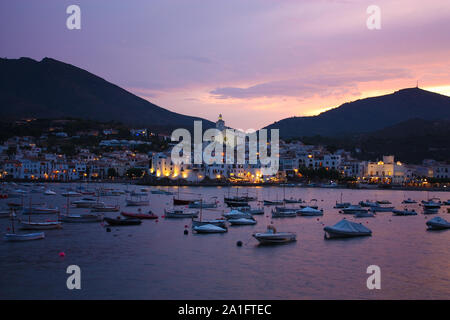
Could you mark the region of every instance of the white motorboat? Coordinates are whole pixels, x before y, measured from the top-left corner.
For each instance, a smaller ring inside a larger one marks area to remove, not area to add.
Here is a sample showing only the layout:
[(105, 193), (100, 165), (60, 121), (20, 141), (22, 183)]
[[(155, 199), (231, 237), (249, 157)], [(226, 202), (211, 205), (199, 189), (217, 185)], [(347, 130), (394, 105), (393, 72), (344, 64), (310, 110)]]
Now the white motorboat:
[(222, 219), (215, 219), (213, 220), (203, 220), (205, 221), (192, 220), (192, 227), (200, 226), (210, 224), (221, 227), (222, 228), (227, 228), (226, 224), (226, 220)]
[(361, 224), (353, 222), (343, 219), (336, 224), (332, 226), (328, 226), (324, 227), (325, 235), (325, 239), (338, 238), (354, 237), (365, 236), (372, 236), (372, 231), (366, 227)]
[(10, 241), (24, 241), (35, 240), (44, 239), (45, 237), (45, 233), (43, 232), (38, 232), (38, 233), (18, 234), (12, 233), (14, 234), (6, 234), (5, 236), (5, 240)]
[(228, 222), (232, 225), (254, 225), (258, 222), (255, 219), (251, 218), (241, 218), (237, 219), (229, 219)]
[(44, 193), (44, 195), (49, 196), (56, 195), (56, 192), (53, 191), (49, 189), (47, 189)]
[(65, 197), (78, 197), (82, 196), (82, 194), (78, 192), (73, 191), (70, 191), (60, 194)]
[(170, 210), (165, 209), (164, 212), (164, 217), (167, 218), (194, 218), (198, 217), (199, 211), (195, 210), (186, 210), (175, 208), (173, 209), (168, 209)]
[(69, 223), (84, 223), (99, 222), (103, 221), (103, 215), (101, 214), (97, 214), (88, 213), (84, 214), (70, 214), (62, 215), (60, 218), (61, 221)]
[(449, 222), (444, 219), (440, 217), (435, 217), (426, 222), (426, 226), (427, 225), (429, 230), (439, 230), (450, 229), (450, 222)]
[(289, 242), (296, 241), (296, 234), (291, 232), (277, 232), (275, 228), (276, 227), (274, 227), (270, 225), (265, 233), (254, 233), (252, 236), (260, 242), (260, 244), (276, 244), (285, 243)]
[(323, 214), (323, 210), (315, 209), (310, 207), (306, 207), (301, 209), (296, 213), (301, 216), (322, 216)]
[(226, 213), (223, 214), (223, 218), (224, 217), (227, 219), (232, 219), (247, 218), (251, 219), (254, 217), (248, 212), (244, 212), (237, 210), (231, 210), (230, 212)]
[(223, 233), (227, 232), (227, 228), (223, 228), (213, 224), (204, 224), (202, 225), (195, 226), (192, 228), (195, 232), (200, 233)]
[(40, 222), (24, 221), (20, 221), (22, 231), (23, 230), (42, 230), (57, 229), (61, 229), (62, 227), (61, 222), (56, 221)]

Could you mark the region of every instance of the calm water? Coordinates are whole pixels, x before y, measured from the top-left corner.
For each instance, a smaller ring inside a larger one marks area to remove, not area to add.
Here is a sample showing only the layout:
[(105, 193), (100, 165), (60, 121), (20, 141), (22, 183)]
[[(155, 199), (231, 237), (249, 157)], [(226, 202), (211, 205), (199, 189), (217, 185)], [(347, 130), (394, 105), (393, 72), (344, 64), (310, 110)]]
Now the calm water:
[[(391, 213), (378, 213), (376, 218), (356, 219), (346, 214), (347, 219), (365, 223), (373, 232), (373, 237), (325, 241), (323, 227), (338, 222), (343, 217), (333, 206), (343, 192), (343, 201), (356, 203), (362, 200), (389, 200), (398, 208), (404, 208), (400, 201), (410, 197), (418, 201), (431, 197), (450, 198), (450, 193), (376, 190), (358, 190), (303, 188), (285, 188), (286, 197), (300, 197), (306, 200), (317, 199), (319, 207), (324, 209), (324, 217), (304, 217), (273, 219), (278, 231), (293, 231), (297, 233), (297, 242), (278, 246), (261, 247), (250, 235), (256, 231), (263, 231), (271, 220), (269, 206), (264, 216), (255, 216), (258, 222), (255, 226), (230, 227), (228, 233), (207, 235), (183, 234), (185, 225), (190, 225), (189, 219), (174, 220), (144, 221), (142, 226), (115, 227), (108, 233), (100, 223), (78, 224), (64, 224), (63, 230), (47, 230), (45, 240), (18, 243), (0, 242), (0, 298), (5, 299), (446, 299), (450, 298), (450, 231), (426, 232), (425, 220), (437, 215), (425, 216), (393, 217)], [(223, 202), (223, 196), (228, 194), (228, 188), (187, 188), (179, 188), (185, 197), (203, 194), (205, 199), (215, 196)], [(283, 189), (275, 187), (261, 188), (240, 188), (240, 195), (247, 192), (262, 199), (283, 199)], [(73, 263), (81, 267), (82, 290), (67, 290), (66, 285), (66, 267)], [(368, 290), (366, 286), (366, 267), (374, 264), (381, 267), (381, 290)], [(159, 215), (171, 204), (171, 195), (150, 195), (150, 208)], [(46, 197), (40, 194), (33, 194), (33, 202), (50, 202), (62, 208), (67, 200), (61, 196)], [(225, 210), (222, 206), (214, 211), (204, 211), (203, 218), (216, 218)], [(125, 196), (101, 198), (103, 202), (124, 204)], [(0, 229), (3, 234), (10, 224), (9, 219), (0, 219)], [(448, 220), (447, 207), (442, 207), (439, 215)], [(52, 190), (59, 191), (69, 185), (53, 185)], [(0, 200), (2, 206), (18, 199)], [(85, 212), (89, 209), (71, 209), (71, 213)], [(245, 244), (241, 247), (235, 246), (238, 239)], [(418, 205), (408, 205), (418, 211), (422, 211)], [(41, 216), (34, 219), (47, 219), (52, 216)], [(57, 254), (63, 251), (67, 255), (62, 258)], [(232, 188), (231, 195), (236, 195), (236, 188)], [(126, 189), (122, 184), (112, 187)], [(106, 213), (114, 218), (118, 213)], [(138, 210), (132, 206), (129, 211)]]

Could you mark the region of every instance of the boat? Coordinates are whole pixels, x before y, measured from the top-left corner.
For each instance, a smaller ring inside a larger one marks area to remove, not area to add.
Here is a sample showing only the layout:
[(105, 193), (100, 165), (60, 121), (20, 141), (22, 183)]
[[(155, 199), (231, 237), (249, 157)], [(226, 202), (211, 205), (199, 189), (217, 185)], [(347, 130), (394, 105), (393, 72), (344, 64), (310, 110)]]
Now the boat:
[(125, 217), (141, 219), (158, 219), (158, 216), (151, 211), (146, 212), (148, 213), (137, 212), (139, 213), (125, 212), (121, 212), (121, 215), (125, 216)]
[(450, 200), (446, 200), (448, 201), (444, 201), (443, 204), (446, 205), (450, 205)]
[(336, 200), (336, 203), (334, 207), (334, 208), (339, 209), (343, 209), (351, 206), (351, 203), (345, 202), (337, 202)]
[(227, 199), (229, 200), (224, 200), (224, 203), (229, 207), (249, 207), (248, 201), (244, 200), (233, 200)]
[(244, 212), (237, 210), (231, 210), (230, 212), (226, 213), (223, 214), (223, 218), (224, 216), (227, 220), (231, 219), (248, 218), (250, 219), (254, 217), (248, 212)]
[(3, 238), (7, 241), (24, 241), (35, 240), (44, 239), (45, 237), (45, 233), (43, 232), (34, 233), (22, 234), (16, 234), (15, 231), (14, 221), (16, 216), (14, 212), (12, 212), (11, 216), (10, 214), (11, 220), (11, 227), (12, 233), (7, 233)]
[(164, 211), (165, 215), (164, 213), (165, 218), (190, 218), (197, 217), (199, 213), (197, 210), (188, 210), (178, 209), (174, 208), (169, 210), (165, 209)]
[(104, 215), (100, 214), (84, 213), (86, 214), (70, 214), (62, 215), (60, 218), (61, 221), (69, 223), (84, 223), (99, 222), (103, 221), (103, 216)]
[(381, 206), (378, 204), (374, 206), (369, 207), (372, 212), (391, 212), (396, 209), (392, 206), (386, 207), (388, 206)]
[(356, 212), (354, 215), (355, 218), (364, 218), (375, 217), (375, 212), (362, 211), (360, 212)]
[(393, 215), (398, 216), (406, 216), (417, 215), (417, 212), (413, 209), (414, 210), (409, 210), (406, 209), (402, 210), (393, 210)]
[(403, 200), (402, 203), (405, 204), (415, 204), (418, 202), (410, 198), (407, 199)]
[(108, 225), (113, 226), (124, 226), (135, 225), (139, 225), (143, 222), (139, 219), (135, 218), (126, 218), (122, 219), (119, 215), (117, 218), (114, 218), (104, 217), (104, 220)]
[(433, 199), (432, 200), (424, 201), (422, 201), (422, 204), (425, 209), (439, 209), (441, 206), (442, 205), (440, 201), (438, 202)]
[(424, 206), (424, 210), (423, 213), (426, 214), (437, 214), (439, 212), (439, 208), (425, 208)]
[(367, 209), (362, 208), (360, 205), (351, 205), (347, 207), (342, 209), (341, 213), (346, 214), (351, 214), (362, 213), (367, 212)]
[(387, 200), (378, 200), (380, 201), (377, 201), (375, 202), (381, 205), (382, 204), (391, 204), (391, 202)]
[(239, 218), (237, 219), (229, 219), (228, 222), (232, 225), (253, 225), (257, 223), (257, 221), (255, 219), (251, 218)]
[(76, 206), (78, 208), (91, 208), (97, 205), (106, 205), (102, 202), (100, 202), (96, 199), (90, 198), (82, 198), (82, 199), (75, 201), (72, 202), (72, 205)]
[(49, 196), (56, 195), (56, 192), (53, 191), (49, 189), (47, 189), (44, 193), (44, 195)]
[(188, 207), (191, 208), (217, 208), (217, 203), (216, 201), (207, 203), (209, 202), (198, 201), (194, 201), (194, 202), (189, 203)]
[(297, 211), (297, 214), (301, 216), (322, 216), (323, 214), (323, 210), (315, 209), (310, 207), (306, 207)]
[(126, 199), (126, 205), (129, 206), (146, 206), (150, 203), (149, 202), (148, 200), (140, 200)]
[(297, 215), (297, 210), (292, 208), (280, 207), (275, 207), (272, 211), (272, 216), (273, 218), (292, 217), (296, 217)]
[(450, 222), (449, 222), (444, 219), (440, 217), (434, 217), (426, 222), (426, 226), (427, 225), (429, 230), (439, 230), (450, 229)]
[(198, 201), (200, 200), (189, 200), (179, 199), (173, 198), (173, 205), (188, 205), (192, 202)]
[(38, 232), (38, 233), (18, 234), (12, 233), (14, 234), (5, 234), (5, 240), (10, 241), (24, 241), (35, 240), (44, 239), (45, 237), (45, 233), (43, 232)]
[(334, 182), (332, 182), (325, 184), (321, 184), (320, 187), (323, 188), (337, 188), (338, 186), (338, 184)]
[(21, 189), (17, 189), (17, 190), (10, 192), (8, 195), (9, 198), (20, 198), (25, 196), (29, 193), (26, 191)]
[(200, 225), (197, 225), (192, 228), (196, 233), (223, 233), (227, 232), (227, 229), (213, 224), (204, 224)]
[(263, 203), (265, 205), (281, 205), (285, 203), (282, 201), (274, 200), (276, 201), (268, 200), (264, 200)]
[(192, 223), (192, 227), (206, 225), (211, 224), (209, 225), (214, 225), (223, 228), (227, 228), (226, 224), (226, 220), (222, 219), (208, 220), (204, 221), (194, 220), (193, 218)]
[(250, 213), (252, 215), (260, 215), (264, 214), (264, 208), (252, 208), (249, 206), (247, 207), (236, 207), (235, 209), (240, 211)]
[(300, 199), (295, 199), (291, 197), (292, 198), (286, 199), (284, 199), (284, 203), (290, 204), (301, 203), (302, 203), (302, 200)]
[(291, 232), (277, 232), (274, 226), (270, 225), (269, 225), (266, 232), (264, 233), (254, 233), (252, 236), (259, 241), (260, 244), (276, 244), (285, 243), (289, 242), (296, 241), (296, 234)]
[(22, 231), (23, 230), (42, 230), (57, 229), (61, 229), (62, 227), (61, 222), (57, 221), (36, 222), (26, 221), (20, 221)]
[(78, 197), (82, 196), (82, 194), (78, 192), (73, 191), (70, 191), (60, 194), (65, 197)]
[(365, 201), (360, 201), (359, 204), (361, 207), (368, 207), (379, 206), (379, 204), (375, 202), (367, 200)]
[(91, 212), (117, 212), (120, 210), (120, 206), (118, 205), (113, 206), (109, 205), (107, 205), (103, 203), (104, 204), (97, 204), (92, 207)]
[(332, 226), (328, 226), (324, 227), (325, 235), (325, 239), (338, 238), (354, 237), (365, 236), (372, 236), (372, 231), (366, 227), (361, 224), (353, 222), (344, 219)]
[(22, 214), (26, 215), (35, 214), (56, 214), (60, 212), (59, 208), (57, 207), (52, 208), (48, 207), (34, 207), (28, 208), (30, 207), (26, 207), (22, 210)]

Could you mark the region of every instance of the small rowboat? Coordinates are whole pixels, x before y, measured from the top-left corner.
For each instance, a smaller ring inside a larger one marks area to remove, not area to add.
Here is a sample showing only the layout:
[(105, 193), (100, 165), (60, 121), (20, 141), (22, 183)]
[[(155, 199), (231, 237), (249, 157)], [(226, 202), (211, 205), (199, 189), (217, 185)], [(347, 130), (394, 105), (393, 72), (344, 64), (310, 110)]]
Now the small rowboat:
[(205, 225), (194, 226), (193, 229), (196, 233), (223, 233), (227, 232), (227, 229), (225, 228), (220, 227), (216, 225), (210, 224), (203, 224)]
[(152, 212), (150, 211), (147, 213), (137, 213), (125, 212), (121, 212), (121, 215), (125, 216), (125, 217), (141, 219), (158, 219), (158, 216)]
[(5, 240), (10, 241), (24, 241), (35, 240), (44, 239), (45, 237), (45, 233), (43, 232), (38, 232), (40, 233), (19, 234), (6, 234), (5, 236)]
[(140, 219), (130, 218), (121, 219), (120, 217), (115, 218), (117, 219), (105, 217), (104, 220), (104, 221), (108, 223), (108, 225), (115, 226), (122, 226), (135, 225), (139, 225), (143, 222)]
[(61, 223), (57, 221), (41, 222), (36, 222), (20, 221), (22, 231), (23, 230), (42, 230), (57, 229), (61, 229), (62, 227)]

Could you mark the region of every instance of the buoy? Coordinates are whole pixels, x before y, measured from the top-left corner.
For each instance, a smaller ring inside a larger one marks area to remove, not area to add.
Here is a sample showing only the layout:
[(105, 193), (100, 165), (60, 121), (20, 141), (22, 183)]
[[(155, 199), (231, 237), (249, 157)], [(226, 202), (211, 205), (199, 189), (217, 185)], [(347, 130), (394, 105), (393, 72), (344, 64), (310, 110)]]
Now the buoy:
[(242, 245), (242, 241), (237, 241), (236, 245), (239, 247), (243, 246)]
[(65, 253), (64, 252), (60, 252), (59, 255), (61, 257), (65, 257)]
[(111, 230), (108, 226), (106, 229), (106, 232), (111, 232)]
[(184, 231), (185, 236), (186, 235), (188, 235), (188, 230), (186, 228)]

